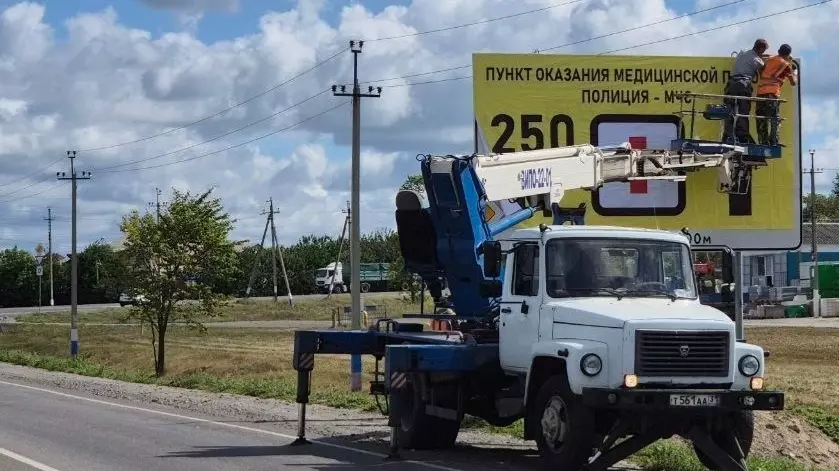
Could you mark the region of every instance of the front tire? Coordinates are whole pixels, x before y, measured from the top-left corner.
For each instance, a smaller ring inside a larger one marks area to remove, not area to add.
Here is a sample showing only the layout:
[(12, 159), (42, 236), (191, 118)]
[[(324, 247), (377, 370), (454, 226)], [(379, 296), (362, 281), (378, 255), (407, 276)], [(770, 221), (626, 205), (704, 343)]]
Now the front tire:
[(547, 470), (560, 470), (577, 471), (585, 464), (592, 453), (595, 437), (594, 412), (582, 404), (581, 399), (571, 391), (566, 378), (559, 374), (548, 379), (541, 387), (529, 418), (534, 425), (536, 443), (541, 457), (541, 468)]
[[(754, 430), (754, 416), (752, 411), (743, 411), (734, 414), (730, 418), (731, 420), (723, 424), (719, 427), (715, 427), (710, 435), (712, 441), (722, 448), (726, 453), (733, 454), (733, 450), (726, 446), (725, 434), (730, 433), (730, 426), (732, 424), (745, 459), (748, 457), (753, 440)], [(694, 446), (694, 450), (699, 461), (707, 468), (712, 471), (720, 471), (720, 468), (714, 464), (712, 460), (700, 450)]]

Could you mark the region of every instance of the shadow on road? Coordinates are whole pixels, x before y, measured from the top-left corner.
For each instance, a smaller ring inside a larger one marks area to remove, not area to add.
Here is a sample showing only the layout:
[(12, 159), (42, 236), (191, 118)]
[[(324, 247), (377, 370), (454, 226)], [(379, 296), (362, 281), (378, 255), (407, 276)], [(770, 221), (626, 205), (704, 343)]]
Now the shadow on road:
[[(332, 438), (317, 439), (318, 443), (302, 446), (294, 446), (289, 444), (273, 446), (218, 446), (196, 447), (189, 450), (171, 452), (161, 457), (168, 458), (220, 458), (277, 457), (277, 468), (294, 467), (307, 467), (313, 469), (394, 469), (409, 471), (429, 470), (422, 463), (455, 470), (472, 471), (532, 471), (538, 469), (538, 455), (534, 448), (512, 448), (508, 445), (490, 444), (457, 444), (453, 449), (428, 451), (401, 450), (401, 460), (389, 460), (382, 457), (387, 451), (386, 441), (388, 434), (383, 432), (372, 432)], [(628, 471), (628, 468), (615, 468), (611, 471)], [(308, 460), (298, 461), (305, 456)], [(359, 451), (353, 453), (349, 448)], [(320, 463), (317, 459), (326, 460)]]

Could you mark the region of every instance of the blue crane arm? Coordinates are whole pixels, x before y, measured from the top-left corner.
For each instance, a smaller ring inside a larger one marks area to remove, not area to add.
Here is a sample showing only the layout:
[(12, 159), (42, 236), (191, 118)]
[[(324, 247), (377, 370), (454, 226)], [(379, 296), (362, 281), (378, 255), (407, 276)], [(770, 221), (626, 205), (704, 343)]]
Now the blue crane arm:
[(486, 223), (486, 194), (469, 157), (425, 157), (421, 164), (422, 174), (428, 206), (423, 208), (422, 198), (418, 193), (408, 190), (398, 191), (396, 198), (396, 220), (400, 241), (400, 247), (407, 269), (421, 277), (435, 299), (439, 299), (444, 283), (449, 287), (452, 303), (458, 318), (485, 318), (492, 302), (481, 295), (479, 284), (485, 280), (483, 272), (483, 258), (480, 248), (483, 242), (531, 217), (538, 209), (524, 208), (491, 225)]

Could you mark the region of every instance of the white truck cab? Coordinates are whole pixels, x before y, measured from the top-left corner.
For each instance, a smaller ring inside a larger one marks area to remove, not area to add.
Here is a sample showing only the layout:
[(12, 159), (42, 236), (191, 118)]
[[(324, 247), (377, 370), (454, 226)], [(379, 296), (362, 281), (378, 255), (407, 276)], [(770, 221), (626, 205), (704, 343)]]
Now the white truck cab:
[(332, 292), (343, 293), (348, 291), (343, 278), (342, 263), (338, 262), (332, 262), (325, 267), (319, 268), (316, 272), (315, 280), (316, 282), (317, 290), (322, 293), (327, 293)]
[[(695, 411), (743, 430), (739, 441), (745, 455), (749, 452), (753, 423), (751, 409), (780, 407), (784, 397), (763, 393), (764, 352), (761, 347), (737, 341), (734, 321), (717, 309), (700, 304), (688, 238), (680, 233), (634, 228), (587, 226), (544, 226), (516, 230), (502, 240), (485, 244), (484, 262), (489, 271), (503, 272), (498, 320), (500, 365), (507, 375), (526, 377), (524, 399), (526, 437), (535, 439), (547, 461), (576, 470), (595, 436), (605, 437), (619, 421), (631, 430), (640, 423), (617, 420), (629, 411), (659, 413), (666, 412), (685, 417), (685, 430), (697, 424)], [(713, 463), (697, 449), (701, 461), (714, 470)], [(744, 410), (730, 409), (740, 403)]]

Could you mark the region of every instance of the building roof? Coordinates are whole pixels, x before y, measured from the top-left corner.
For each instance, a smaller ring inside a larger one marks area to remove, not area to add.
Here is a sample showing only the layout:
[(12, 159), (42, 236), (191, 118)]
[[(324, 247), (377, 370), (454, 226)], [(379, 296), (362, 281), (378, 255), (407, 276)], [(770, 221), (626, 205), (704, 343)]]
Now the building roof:
[[(839, 245), (839, 222), (816, 222), (816, 243), (820, 245)], [(808, 222), (802, 223), (802, 245), (810, 246), (812, 239), (812, 224)]]

